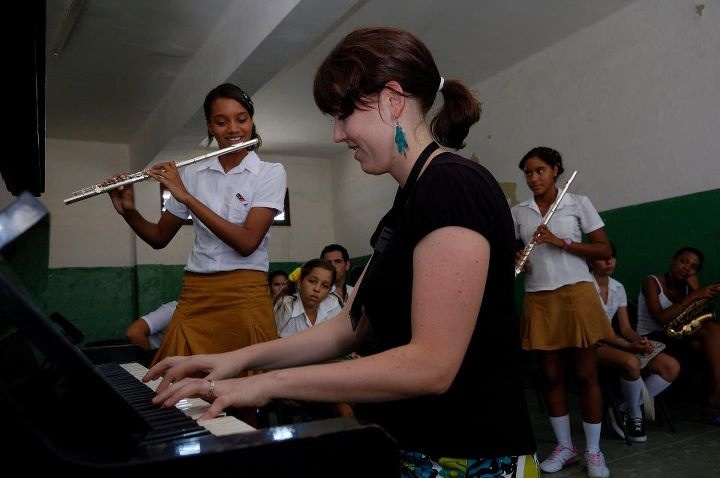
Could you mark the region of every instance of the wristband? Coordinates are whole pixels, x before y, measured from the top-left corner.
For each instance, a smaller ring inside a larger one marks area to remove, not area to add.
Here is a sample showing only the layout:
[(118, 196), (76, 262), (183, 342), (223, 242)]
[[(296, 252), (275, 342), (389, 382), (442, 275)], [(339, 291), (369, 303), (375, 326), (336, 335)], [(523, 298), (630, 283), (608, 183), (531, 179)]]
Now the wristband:
[(563, 243), (562, 250), (566, 251), (572, 243), (572, 240), (569, 238), (563, 238)]

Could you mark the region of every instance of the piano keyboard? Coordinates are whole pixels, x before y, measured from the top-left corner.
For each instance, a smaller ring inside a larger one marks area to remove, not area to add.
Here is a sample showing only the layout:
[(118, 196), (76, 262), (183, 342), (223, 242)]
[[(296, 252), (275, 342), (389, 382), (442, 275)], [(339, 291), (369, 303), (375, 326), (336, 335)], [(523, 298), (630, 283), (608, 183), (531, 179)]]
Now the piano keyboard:
[(184, 399), (179, 402), (174, 409), (165, 409), (152, 404), (151, 400), (161, 380), (158, 379), (144, 384), (140, 379), (147, 373), (147, 368), (138, 363), (125, 363), (121, 364), (109, 363), (96, 366), (98, 370), (110, 380), (113, 385), (150, 424), (153, 429), (144, 441), (144, 445), (151, 444), (156, 441), (164, 441), (170, 438), (185, 438), (209, 434), (220, 436), (246, 432), (255, 430), (255, 428), (232, 416), (224, 415), (208, 420), (197, 420), (211, 404), (199, 398)]

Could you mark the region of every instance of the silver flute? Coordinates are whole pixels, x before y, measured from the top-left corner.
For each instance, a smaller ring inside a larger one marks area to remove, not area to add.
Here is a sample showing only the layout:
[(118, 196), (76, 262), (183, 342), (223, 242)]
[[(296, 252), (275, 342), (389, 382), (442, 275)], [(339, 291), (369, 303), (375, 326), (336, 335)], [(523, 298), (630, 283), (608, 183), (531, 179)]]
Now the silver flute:
[[(569, 187), (578, 172), (574, 171), (563, 188), (558, 194), (556, 199), (551, 206), (543, 218), (540, 225), (547, 225)], [(523, 249), (521, 258), (515, 268), (515, 277), (517, 277), (521, 272), (529, 256), (537, 241), (537, 237), (534, 233), (532, 240)]]
[[(67, 205), (98, 195), (123, 186), (146, 180), (152, 176), (143, 171), (130, 174), (123, 178), (113, 182), (101, 183), (73, 192), (70, 197), (64, 199), (64, 203)], [(199, 156), (185, 160), (175, 162), (176, 167), (178, 168), (211, 158), (254, 146), (258, 144), (259, 138), (253, 138), (253, 139), (243, 142)]]

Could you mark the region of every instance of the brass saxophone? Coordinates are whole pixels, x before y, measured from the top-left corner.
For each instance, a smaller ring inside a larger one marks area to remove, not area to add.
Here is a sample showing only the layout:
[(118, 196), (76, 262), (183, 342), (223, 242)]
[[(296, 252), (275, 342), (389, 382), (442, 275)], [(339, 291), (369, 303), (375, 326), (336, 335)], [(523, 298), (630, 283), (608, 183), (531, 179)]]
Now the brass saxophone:
[(710, 320), (717, 320), (712, 303), (714, 298), (701, 298), (693, 301), (674, 319), (665, 325), (665, 332), (669, 337), (678, 338), (696, 333), (700, 328), (703, 322)]

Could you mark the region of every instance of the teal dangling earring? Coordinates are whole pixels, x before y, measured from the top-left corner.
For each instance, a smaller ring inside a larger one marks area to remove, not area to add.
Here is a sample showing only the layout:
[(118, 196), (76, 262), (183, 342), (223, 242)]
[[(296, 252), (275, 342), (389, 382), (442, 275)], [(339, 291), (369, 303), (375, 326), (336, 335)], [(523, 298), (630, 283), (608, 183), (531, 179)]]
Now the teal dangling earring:
[(395, 132), (395, 136), (394, 140), (398, 151), (398, 153), (405, 155), (408, 148), (408, 145), (405, 133), (401, 126), (400, 127), (399, 122), (396, 122)]

